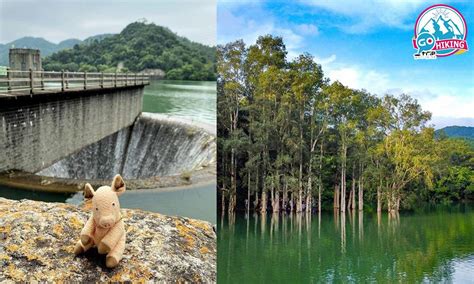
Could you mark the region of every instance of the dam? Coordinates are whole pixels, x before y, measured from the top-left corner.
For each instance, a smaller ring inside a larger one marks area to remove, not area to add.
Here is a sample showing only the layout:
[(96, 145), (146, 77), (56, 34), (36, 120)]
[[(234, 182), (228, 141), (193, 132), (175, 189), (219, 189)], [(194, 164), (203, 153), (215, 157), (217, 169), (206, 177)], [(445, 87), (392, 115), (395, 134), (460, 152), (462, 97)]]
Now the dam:
[[(194, 84), (177, 82), (163, 83), (152, 81), (150, 89), (140, 82), (151, 83), (145, 79), (130, 74), (127, 85), (118, 81), (126, 79), (125, 75), (117, 76), (118, 83), (115, 89), (115, 74), (104, 80), (102, 89), (99, 75), (95, 86), (84, 90), (82, 83), (70, 84), (71, 92), (60, 92), (61, 84), (52, 86), (56, 90), (47, 94), (38, 88), (33, 94), (16, 92), (4, 97), (0, 86), (0, 99), (9, 102), (9, 107), (2, 107), (0, 113), (30, 113), (30, 118), (35, 119), (35, 113), (25, 111), (33, 106), (40, 110), (36, 115), (51, 113), (60, 109), (61, 116), (69, 119), (45, 119), (41, 116), (37, 122), (4, 120), (10, 123), (0, 138), (10, 142), (16, 132), (9, 133), (15, 123), (29, 138), (31, 142), (18, 143), (23, 135), (13, 141), (9, 146), (19, 145), (31, 153), (22, 158), (22, 163), (17, 162), (12, 152), (0, 160), (0, 196), (16, 199), (24, 198), (78, 204), (83, 201), (82, 192), (85, 181), (97, 186), (108, 184), (113, 173), (121, 173), (127, 181), (127, 191), (120, 200), (124, 208), (136, 208), (173, 215), (187, 216), (215, 222), (215, 166), (216, 148), (214, 119), (215, 93), (215, 83), (200, 83)], [(27, 150), (30, 143), (37, 143), (39, 148), (53, 149), (49, 155), (43, 154), (42, 158), (34, 158), (35, 166), (30, 166), (28, 155), (35, 155), (37, 151)], [(34, 136), (40, 131), (30, 129), (42, 123), (41, 130), (51, 128), (49, 136), (61, 133), (62, 137), (50, 137)], [(184, 105), (176, 105), (175, 101), (182, 102), (182, 98), (191, 99), (206, 110), (200, 111), (195, 104), (189, 105), (190, 110), (183, 109)], [(87, 104), (79, 100), (94, 100), (89, 103), (96, 108), (94, 112), (81, 111)], [(198, 111), (207, 115), (196, 119), (182, 116)], [(158, 103), (160, 112), (168, 114), (142, 112), (142, 106), (153, 112)], [(60, 151), (61, 144), (70, 144), (68, 151)], [(82, 116), (87, 123), (78, 123), (77, 116)], [(88, 74), (87, 78), (89, 86), (92, 75)], [(148, 98), (146, 102), (142, 102), (144, 94)], [(25, 150), (18, 150), (19, 154), (25, 154)], [(125, 112), (134, 114), (129, 116)]]
[(119, 173), (126, 179), (144, 179), (156, 176), (165, 176), (198, 170), (209, 166), (215, 162), (215, 145), (211, 130), (206, 131), (205, 127), (197, 127), (183, 120), (170, 118), (165, 115), (144, 113), (139, 116), (134, 124), (82, 149), (78, 152), (42, 170), (37, 174), (54, 177), (82, 179), (112, 179), (115, 174)]
[(80, 149), (118, 131), (123, 128), (132, 125), (142, 109), (143, 87), (149, 83), (147, 77), (134, 76), (134, 80), (129, 80), (128, 75), (111, 78), (110, 74), (93, 74), (73, 72), (14, 71), (9, 70), (6, 76), (0, 79), (0, 172), (13, 169), (30, 172), (36, 172), (71, 154)]
[[(12, 199), (29, 199), (53, 202), (63, 202), (79, 205), (83, 202), (82, 191), (85, 181), (99, 187), (110, 182), (107, 178), (114, 168), (126, 177), (127, 191), (121, 198), (121, 205), (125, 208), (139, 208), (143, 210), (173, 215), (184, 216), (216, 222), (215, 209), (216, 200), (215, 193), (216, 173), (215, 160), (216, 130), (215, 125), (216, 87), (215, 82), (204, 82), (152, 80), (143, 89), (142, 112), (130, 121), (129, 125), (56, 160), (38, 170), (28, 171), (15, 169), (0, 171), (0, 196)], [(35, 90), (34, 94), (15, 92), (18, 100), (24, 99), (30, 100), (38, 95), (41, 90)], [(129, 87), (124, 89), (126, 83), (118, 84), (124, 90), (130, 90), (134, 75), (129, 75)], [(78, 92), (82, 91), (84, 87), (73, 87), (70, 82), (68, 86)], [(54, 86), (54, 92), (60, 91), (60, 83)], [(117, 75), (118, 80), (125, 80), (125, 75)], [(112, 82), (106, 82), (104, 86), (114, 86)], [(87, 74), (88, 84), (93, 84), (88, 81), (93, 75)], [(100, 83), (95, 86), (100, 88)]]

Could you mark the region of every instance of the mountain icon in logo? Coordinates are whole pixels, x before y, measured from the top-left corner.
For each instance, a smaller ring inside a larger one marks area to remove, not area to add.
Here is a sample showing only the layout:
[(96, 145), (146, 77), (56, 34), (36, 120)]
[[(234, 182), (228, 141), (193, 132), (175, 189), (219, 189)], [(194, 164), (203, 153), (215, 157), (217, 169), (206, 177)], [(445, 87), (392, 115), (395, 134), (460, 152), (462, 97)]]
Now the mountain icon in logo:
[(431, 18), (420, 31), (420, 33), (427, 32), (433, 35), (437, 40), (452, 39), (463, 39), (464, 35), (459, 28), (451, 19), (446, 20), (440, 15), (436, 21), (435, 18)]

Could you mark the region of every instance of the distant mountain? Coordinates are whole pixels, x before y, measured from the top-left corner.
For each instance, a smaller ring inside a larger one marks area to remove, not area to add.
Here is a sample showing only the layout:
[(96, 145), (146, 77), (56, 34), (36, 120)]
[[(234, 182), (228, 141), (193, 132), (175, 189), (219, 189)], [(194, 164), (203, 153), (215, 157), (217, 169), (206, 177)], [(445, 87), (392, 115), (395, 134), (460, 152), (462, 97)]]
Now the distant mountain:
[(130, 24), (123, 29), (121, 33), (113, 35), (102, 35), (86, 39), (88, 44), (75, 45), (72, 49), (68, 49), (57, 52), (46, 58), (43, 62), (43, 69), (48, 70), (61, 70), (95, 72), (111, 72), (120, 71), (145, 72), (151, 74), (165, 73), (166, 79), (191, 80), (216, 80), (216, 48), (193, 42), (176, 34), (166, 27), (140, 22)]
[(462, 126), (449, 126), (438, 130), (437, 129), (435, 133), (439, 136), (444, 134), (445, 135), (452, 138), (463, 138), (467, 139), (474, 140), (474, 127)]
[(35, 48), (40, 49), (42, 54), (45, 55), (52, 54), (56, 49), (56, 45), (42, 38), (28, 37), (24, 37), (0, 46), (0, 65), (8, 66), (9, 63), (8, 58), (9, 54), (9, 49), (13, 47), (18, 48)]
[(39, 49), (43, 58), (56, 52), (66, 49), (74, 47), (74, 45), (84, 43), (88, 44), (93, 42), (98, 39), (98, 41), (113, 35), (111, 34), (103, 34), (99, 35), (93, 36), (82, 41), (78, 39), (68, 39), (56, 44), (46, 40), (44, 38), (32, 37), (24, 37), (5, 44), (0, 44), (0, 65), (8, 66), (9, 62), (9, 49), (13, 47), (18, 48), (30, 48)]
[[(77, 44), (81, 44), (82, 42), (81, 40), (77, 39), (69, 39), (62, 41), (56, 45), (57, 49), (57, 50), (53, 51), (55, 52), (64, 49), (68, 48), (72, 48), (73, 46)], [(51, 54), (45, 54), (45, 56), (49, 55)]]

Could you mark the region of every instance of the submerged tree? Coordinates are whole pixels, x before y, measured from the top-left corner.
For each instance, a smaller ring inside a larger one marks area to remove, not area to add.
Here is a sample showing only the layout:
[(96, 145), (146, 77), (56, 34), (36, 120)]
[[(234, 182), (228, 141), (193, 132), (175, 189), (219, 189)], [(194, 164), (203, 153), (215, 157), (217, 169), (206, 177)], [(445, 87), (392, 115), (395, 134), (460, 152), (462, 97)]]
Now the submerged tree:
[(218, 47), (218, 185), (222, 211), (232, 212), (238, 207), (261, 212), (278, 211), (310, 212), (315, 207), (320, 210), (331, 202), (338, 211), (363, 210), (365, 206), (375, 205), (380, 212), (383, 208), (391, 212), (410, 207), (410, 202), (441, 195), (440, 188), (452, 191), (462, 188), (462, 194), (452, 194), (461, 198), (472, 198), (474, 194), (473, 161), (472, 149), (468, 144), (436, 137), (433, 129), (427, 125), (431, 113), (422, 110), (417, 101), (407, 95), (378, 97), (363, 90), (353, 90), (336, 81), (331, 83), (324, 76), (321, 66), (307, 53), (288, 61), (286, 48), (281, 38), (268, 35), (257, 38), (256, 44), (246, 47), (241, 40)]

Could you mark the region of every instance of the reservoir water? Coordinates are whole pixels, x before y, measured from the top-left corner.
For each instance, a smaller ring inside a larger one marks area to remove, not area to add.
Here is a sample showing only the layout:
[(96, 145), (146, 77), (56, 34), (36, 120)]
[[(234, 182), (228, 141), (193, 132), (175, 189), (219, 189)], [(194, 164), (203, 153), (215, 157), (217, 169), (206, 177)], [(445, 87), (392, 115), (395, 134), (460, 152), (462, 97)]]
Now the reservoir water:
[(195, 120), (206, 123), (216, 125), (216, 82), (201, 81), (197, 82), (193, 81), (183, 81), (163, 80), (161, 81), (151, 81), (151, 84), (145, 88), (144, 94), (143, 107), (143, 112), (151, 112), (169, 114), (175, 117), (180, 117)]
[(327, 212), (320, 216), (316, 215), (251, 215), (223, 216), (218, 221), (218, 283), (422, 283), (472, 283), (474, 272), (474, 206), (459, 205), (446, 208), (438, 207), (400, 214), (391, 218), (384, 212), (379, 216), (375, 213), (335, 214)]
[[(216, 125), (216, 82), (164, 81), (152, 81), (150, 85), (146, 87), (144, 92), (143, 107), (143, 112), (162, 113), (175, 117), (184, 118), (201, 123)], [(216, 185), (214, 181), (191, 186), (157, 190), (142, 190), (128, 191), (120, 197), (121, 207), (126, 208), (135, 208), (170, 215), (175, 215), (205, 220), (216, 224), (216, 193), (215, 195)], [(12, 199), (23, 199), (23, 198), (53, 202), (64, 202), (76, 204), (82, 202), (82, 192), (75, 195), (53, 194), (49, 193), (28, 191), (0, 186), (0, 197)]]

